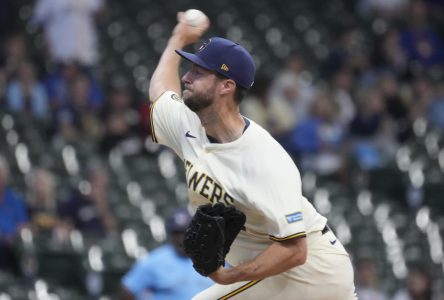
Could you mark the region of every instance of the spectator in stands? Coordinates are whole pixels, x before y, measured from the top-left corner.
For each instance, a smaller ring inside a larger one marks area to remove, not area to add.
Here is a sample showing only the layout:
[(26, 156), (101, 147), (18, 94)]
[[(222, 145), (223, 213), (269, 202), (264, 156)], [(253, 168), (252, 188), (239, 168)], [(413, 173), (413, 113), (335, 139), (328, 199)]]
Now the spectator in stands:
[(50, 102), (51, 107), (52, 111), (56, 112), (64, 106), (68, 105), (69, 101), (69, 94), (70, 96), (69, 88), (72, 82), (75, 78), (81, 74), (80, 67), (76, 64), (71, 63), (67, 64), (63, 64), (59, 65), (56, 71), (48, 75), (45, 79), (45, 85)]
[(76, 106), (87, 106), (90, 111), (95, 114), (98, 114), (101, 110), (103, 108), (104, 100), (102, 93), (96, 81), (86, 74), (82, 73), (75, 77), (73, 79), (70, 83), (70, 101), (69, 105)]
[(292, 153), (297, 153), (301, 158), (301, 163), (300, 165), (303, 170), (311, 170), (323, 175), (332, 175), (340, 171), (344, 163), (341, 151), (345, 136), (345, 127), (339, 119), (339, 111), (337, 105), (332, 100), (327, 92), (321, 90), (316, 96), (312, 107), (311, 114), (307, 119), (301, 122), (291, 134), (291, 146), (288, 150)]
[(382, 167), (388, 157), (392, 157), (397, 145), (395, 142), (394, 131), (387, 117), (385, 103), (381, 93), (376, 89), (363, 90), (359, 93), (358, 110), (357, 114), (350, 124), (349, 129), (349, 138), (351, 142), (352, 151), (359, 167), (365, 170)]
[(49, 107), (46, 92), (42, 84), (37, 80), (33, 64), (29, 62), (22, 62), (19, 67), (17, 77), (12, 80), (8, 86), (6, 92), (6, 100), (8, 108), (12, 111), (21, 115), (43, 121), (47, 120), (49, 115)]
[(248, 96), (241, 102), (241, 112), (266, 129), (285, 146), (285, 139), (288, 132), (294, 128), (295, 119), (294, 108), (290, 102), (283, 99), (278, 99), (276, 98), (272, 100), (269, 94), (270, 78), (263, 76), (257, 76), (255, 80), (255, 84), (249, 92)]
[(272, 125), (270, 113), (270, 105), (269, 88), (271, 79), (266, 76), (258, 75), (255, 79), (255, 83), (249, 92), (247, 96), (241, 103), (241, 111), (246, 117), (250, 118), (270, 132)]
[(444, 43), (441, 37), (432, 27), (428, 22), (428, 14), (427, 7), (423, 1), (416, 0), (411, 2), (407, 16), (408, 27), (403, 30), (401, 34), (400, 44), (407, 56), (413, 67), (421, 67), (424, 69), (434, 66), (444, 66)]
[(167, 218), (166, 227), (169, 237), (169, 243), (154, 250), (136, 262), (129, 272), (122, 278), (122, 300), (148, 300), (146, 299), (159, 300), (163, 299), (186, 300), (191, 299), (194, 295), (210, 286), (213, 282), (197, 273), (192, 266), (192, 262), (186, 255), (183, 249), (183, 244), (184, 232), (192, 218), (187, 211), (183, 209), (177, 209)]
[(383, 123), (385, 120), (385, 105), (381, 94), (375, 89), (371, 89), (367, 90), (361, 90), (358, 94), (358, 100), (357, 105), (358, 109), (357, 113), (351, 122), (349, 131), (353, 137), (356, 137), (362, 139), (372, 139), (376, 138), (383, 128)]
[(101, 89), (98, 82), (92, 77), (87, 75), (77, 63), (67, 63), (58, 65), (55, 72), (51, 73), (45, 80), (45, 84), (50, 101), (52, 110), (56, 112), (61, 109), (71, 104), (71, 87), (78, 78), (88, 78), (88, 86), (87, 97), (90, 108), (96, 112), (100, 110), (103, 104), (103, 97)]
[(57, 127), (64, 138), (71, 140), (77, 140), (81, 138), (95, 142), (99, 141), (101, 139), (103, 132), (103, 128), (102, 123), (99, 119), (99, 113), (89, 97), (90, 86), (90, 82), (87, 76), (82, 74), (80, 74), (71, 80), (69, 88), (69, 103), (67, 104), (56, 112), (56, 117)]
[(350, 121), (354, 118), (356, 112), (355, 105), (351, 94), (354, 81), (353, 80), (353, 75), (350, 69), (343, 68), (333, 73), (331, 80), (331, 89), (332, 99), (335, 103), (338, 109), (338, 119), (344, 126), (348, 125)]
[(81, 140), (81, 136), (77, 126), (76, 121), (72, 115), (69, 110), (61, 110), (56, 113), (55, 119), (55, 139), (59, 139), (63, 141), (72, 142), (77, 142)]
[(78, 62), (80, 65), (88, 67), (94, 66), (98, 60), (97, 32), (95, 24), (95, 18), (100, 12), (103, 7), (103, 0), (38, 0), (35, 6), (34, 15), (34, 22), (39, 25), (43, 26), (45, 37), (49, 47), (49, 53), (52, 59), (57, 63), (65, 63)]
[(128, 86), (115, 84), (112, 88), (103, 117), (105, 126), (105, 132), (101, 144), (101, 149), (104, 153), (108, 153), (112, 148), (118, 145), (124, 146), (125, 142), (131, 142), (137, 133), (139, 122), (139, 115), (137, 110), (133, 107), (131, 91)]
[(24, 200), (8, 186), (9, 180), (9, 167), (6, 159), (0, 156), (0, 254), (0, 270), (6, 270), (12, 272), (17, 275), (20, 273), (19, 261), (15, 252), (13, 244), (21, 228), (27, 226), (28, 222), (27, 210)]
[(357, 261), (356, 266), (356, 290), (358, 299), (363, 300), (387, 300), (388, 298), (380, 289), (378, 286), (378, 276), (374, 260), (370, 258), (362, 258)]
[(25, 36), (19, 33), (15, 33), (7, 37), (5, 41), (1, 50), (0, 59), (0, 68), (3, 68), (5, 72), (8, 79), (17, 74), (18, 70), (22, 63), (28, 60), (28, 56), (25, 38)]
[(412, 124), (410, 106), (406, 99), (401, 98), (400, 92), (400, 85), (396, 77), (391, 72), (385, 72), (380, 74), (376, 89), (381, 90), (381, 94), (383, 98), (386, 112), (394, 128), (394, 137), (398, 142), (402, 143), (406, 141), (411, 137), (412, 133), (411, 122)]
[(309, 78), (304, 77), (305, 65), (303, 57), (297, 53), (293, 53), (287, 58), (283, 70), (277, 74), (272, 82), (269, 93), (270, 101), (273, 103), (278, 101), (277, 106), (286, 110), (291, 109), (292, 114), (284, 113), (280, 120), (281, 124), (278, 127), (280, 131), (288, 131), (294, 128), (297, 124), (308, 116), (311, 104), (313, 103), (314, 89)]
[(66, 241), (68, 236), (68, 232), (65, 227), (61, 226), (60, 217), (58, 216), (55, 189), (54, 177), (47, 169), (39, 168), (32, 172), (30, 180), (29, 192), (27, 198), (28, 202), (31, 228), (35, 233), (52, 235), (57, 241), (62, 243)]
[(364, 33), (357, 27), (352, 26), (342, 30), (337, 34), (336, 43), (332, 48), (323, 66), (323, 75), (330, 80), (335, 73), (341, 70), (350, 70), (354, 75), (358, 75), (368, 68), (369, 62), (370, 47), (368, 45)]
[(81, 185), (80, 190), (73, 193), (66, 203), (63, 203), (60, 208), (60, 215), (63, 221), (69, 224), (73, 227), (88, 235), (97, 236), (103, 236), (114, 232), (117, 228), (117, 223), (108, 202), (108, 172), (103, 168), (99, 167), (95, 167), (88, 173), (88, 181)]
[(415, 267), (409, 272), (407, 286), (406, 288), (402, 288), (396, 292), (392, 300), (433, 300), (432, 283), (432, 279), (430, 275), (427, 270), (423, 267)]
[(83, 133), (87, 133), (93, 136), (99, 136), (101, 132), (96, 132), (101, 130), (96, 123), (99, 116), (98, 114), (101, 108), (101, 104), (95, 103), (93, 99), (90, 98), (91, 83), (89, 79), (86, 75), (79, 75), (71, 81), (70, 92), (70, 102), (67, 107), (73, 114), (78, 121), (80, 127), (83, 131)]
[(373, 61), (374, 67), (384, 69), (394, 73), (401, 78), (407, 77), (408, 73), (408, 59), (404, 51), (401, 46), (400, 41), (400, 34), (398, 30), (394, 28), (389, 28), (385, 34), (383, 34), (381, 38), (376, 40), (377, 47), (375, 47), (372, 59)]

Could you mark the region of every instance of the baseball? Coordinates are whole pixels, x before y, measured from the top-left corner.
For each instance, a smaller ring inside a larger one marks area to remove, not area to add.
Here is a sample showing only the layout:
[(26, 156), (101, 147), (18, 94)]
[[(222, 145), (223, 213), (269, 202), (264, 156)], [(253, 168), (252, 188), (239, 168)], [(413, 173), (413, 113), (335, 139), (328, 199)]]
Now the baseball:
[(200, 26), (204, 24), (207, 18), (207, 17), (202, 11), (195, 9), (190, 9), (186, 11), (184, 15), (185, 16), (185, 20), (190, 26), (194, 26), (195, 27)]

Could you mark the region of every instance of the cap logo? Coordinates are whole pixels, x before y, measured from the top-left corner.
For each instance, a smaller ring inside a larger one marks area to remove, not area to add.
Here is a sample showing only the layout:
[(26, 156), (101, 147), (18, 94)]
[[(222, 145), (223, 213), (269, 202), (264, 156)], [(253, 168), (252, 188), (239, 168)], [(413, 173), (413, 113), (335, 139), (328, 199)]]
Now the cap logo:
[(220, 68), (222, 70), (227, 72), (228, 70), (229, 72), (229, 69), (227, 65), (226, 64), (222, 64)]
[(211, 41), (211, 39), (207, 39), (209, 40), (204, 41), (200, 47), (198, 48), (197, 52), (203, 51), (210, 43)]

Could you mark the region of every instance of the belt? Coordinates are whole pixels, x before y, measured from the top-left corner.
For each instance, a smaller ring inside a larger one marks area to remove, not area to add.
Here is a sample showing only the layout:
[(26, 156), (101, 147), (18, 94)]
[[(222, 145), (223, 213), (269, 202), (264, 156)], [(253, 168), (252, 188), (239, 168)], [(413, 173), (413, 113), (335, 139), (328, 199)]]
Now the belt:
[(324, 228), (323, 228), (321, 232), (322, 234), (323, 235), (332, 230), (330, 228), (327, 223)]

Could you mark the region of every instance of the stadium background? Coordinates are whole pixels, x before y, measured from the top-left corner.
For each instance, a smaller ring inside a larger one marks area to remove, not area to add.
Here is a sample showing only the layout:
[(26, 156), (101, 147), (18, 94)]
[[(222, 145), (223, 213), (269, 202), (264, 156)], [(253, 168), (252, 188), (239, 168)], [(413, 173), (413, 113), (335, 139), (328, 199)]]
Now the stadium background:
[[(175, 12), (193, 8), (202, 9), (213, 22), (207, 36), (217, 35), (229, 38), (242, 44), (252, 53), (258, 66), (256, 85), (242, 107), (247, 116), (256, 117), (280, 140), (297, 162), (302, 174), (304, 193), (329, 222), (356, 262), (362, 258), (371, 258), (376, 264), (380, 289), (390, 296), (407, 284), (407, 276), (412, 267), (420, 265), (432, 276), (435, 298), (442, 296), (444, 266), (442, 237), (444, 233), (444, 153), (442, 131), (444, 127), (444, 14), (442, 1), (387, 1), (365, 0), (295, 1), (235, 0), (203, 1), (109, 0), (95, 17), (99, 41), (98, 62), (59, 66), (49, 52), (42, 30), (33, 21), (34, 1), (18, 0), (1, 2), (0, 129), (0, 153), (10, 165), (10, 185), (26, 202), (31, 218), (27, 226), (14, 237), (13, 248), (20, 262), (19, 275), (0, 271), (0, 299), (84, 299), (89, 292), (91, 298), (112, 299), (116, 296), (119, 280), (136, 258), (165, 241), (163, 219), (171, 208), (186, 204), (186, 189), (181, 162), (170, 152), (150, 143), (147, 91), (150, 77), (175, 23)], [(88, 194), (98, 186), (106, 191), (97, 205), (103, 214), (98, 232), (65, 226), (62, 230), (35, 218), (32, 201), (39, 175), (54, 181), (49, 201), (55, 201), (44, 210), (52, 225), (63, 221), (63, 207), (75, 193)], [(8, 89), (13, 82), (31, 74), (35, 70), (35, 81), (44, 88), (42, 92), (50, 108), (42, 113), (30, 105), (20, 108), (12, 106)], [(65, 107), (53, 102), (57, 93), (50, 89), (58, 79), (68, 83)], [(60, 44), (71, 38), (61, 35)], [(68, 102), (83, 97), (85, 101)]]

